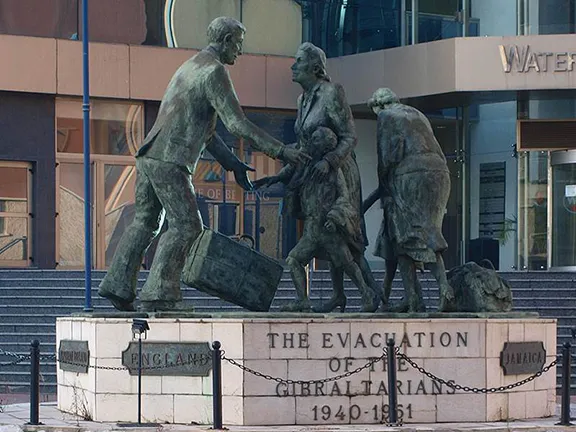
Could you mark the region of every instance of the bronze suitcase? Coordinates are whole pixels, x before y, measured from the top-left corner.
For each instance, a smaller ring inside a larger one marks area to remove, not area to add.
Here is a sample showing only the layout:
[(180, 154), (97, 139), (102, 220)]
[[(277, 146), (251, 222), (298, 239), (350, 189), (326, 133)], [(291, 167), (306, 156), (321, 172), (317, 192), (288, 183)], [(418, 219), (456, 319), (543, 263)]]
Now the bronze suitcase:
[(254, 250), (242, 243), (216, 232), (205, 229), (194, 243), (187, 258), (182, 275), (182, 281), (189, 286), (240, 306), (251, 311), (268, 311), (275, 295), (283, 273), (283, 267), (279, 262)]

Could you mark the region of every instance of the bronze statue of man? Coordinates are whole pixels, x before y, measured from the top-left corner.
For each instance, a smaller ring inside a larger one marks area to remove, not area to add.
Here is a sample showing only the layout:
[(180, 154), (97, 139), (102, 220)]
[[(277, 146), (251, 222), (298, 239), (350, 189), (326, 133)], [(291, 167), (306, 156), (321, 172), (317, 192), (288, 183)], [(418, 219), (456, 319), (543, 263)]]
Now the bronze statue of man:
[(232, 134), (249, 140), (254, 148), (274, 158), (298, 164), (307, 157), (298, 150), (287, 147), (257, 127), (246, 118), (237, 97), (225, 64), (232, 65), (241, 53), (246, 28), (238, 21), (227, 17), (218, 17), (208, 27), (208, 46), (183, 64), (173, 76), (164, 95), (156, 122), (136, 155), (136, 168), (137, 172), (134, 221), (124, 234), (117, 248), (111, 265), (99, 288), (99, 295), (110, 300), (116, 309), (123, 311), (133, 311), (138, 273), (145, 251), (159, 231), (166, 214), (170, 227), (160, 238), (149, 276), (141, 292), (141, 311), (173, 310), (181, 299), (180, 280), (185, 260), (190, 248), (202, 229), (202, 221), (196, 200), (192, 179), (196, 165), (205, 147), (227, 171), (233, 171), (237, 182), (245, 189), (253, 188), (245, 172), (251, 168), (241, 162), (214, 133), (217, 116)]
[(384, 284), (384, 303), (388, 302), (392, 281), (397, 268), (399, 266), (406, 295), (405, 301), (397, 311), (425, 312), (421, 289), (416, 272), (417, 268), (428, 267), (437, 281), (440, 291), (440, 311), (448, 311), (454, 296), (452, 288), (448, 285), (442, 253), (448, 246), (442, 234), (442, 222), (451, 188), (450, 175), (445, 157), (426, 116), (415, 108), (402, 104), (390, 89), (380, 88), (374, 94), (368, 104), (378, 117), (378, 134), (377, 143), (379, 187), (364, 202), (364, 212), (380, 198), (384, 215), (374, 254), (386, 259), (386, 274)]

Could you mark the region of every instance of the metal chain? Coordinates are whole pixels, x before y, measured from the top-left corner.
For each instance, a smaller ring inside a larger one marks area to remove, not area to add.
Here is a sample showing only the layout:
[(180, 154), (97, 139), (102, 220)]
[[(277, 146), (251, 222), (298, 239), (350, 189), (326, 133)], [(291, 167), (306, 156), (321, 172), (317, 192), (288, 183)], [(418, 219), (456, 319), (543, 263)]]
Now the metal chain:
[[(523, 385), (534, 380), (550, 370), (560, 362), (560, 357), (558, 357), (549, 364), (536, 373), (529, 377), (515, 383), (504, 386), (488, 388), (478, 388), (460, 385), (453, 382), (447, 381), (429, 372), (419, 365), (405, 354), (400, 352), (400, 348), (396, 347), (395, 352), (397, 357), (404, 360), (412, 367), (431, 379), (448, 387), (466, 392), (479, 393), (494, 393), (506, 391)], [(232, 359), (227, 358), (223, 349), (220, 354), (222, 359), (244, 371), (267, 380), (273, 381), (286, 384), (309, 384), (324, 383), (336, 381), (352, 376), (372, 366), (387, 357), (385, 351), (380, 357), (371, 359), (365, 364), (355, 369), (336, 376), (322, 379), (312, 380), (299, 380), (285, 379), (265, 374), (243, 365)], [(39, 357), (45, 360), (53, 360), (60, 363), (103, 370), (130, 370), (125, 366), (99, 366), (63, 361), (57, 358), (56, 354), (44, 354)], [(31, 359), (31, 355), (26, 355), (9, 352), (0, 348), (0, 355), (16, 358), (13, 362), (0, 363), (0, 367), (15, 365), (24, 361)], [(169, 363), (169, 364), (153, 366), (144, 366), (140, 370), (155, 370), (179, 366), (184, 366), (197, 362), (194, 360), (178, 364)]]
[(355, 370), (347, 372), (343, 374), (327, 378), (314, 380), (296, 380), (279, 378), (266, 374), (260, 372), (238, 363), (235, 360), (227, 358), (222, 350), (222, 359), (239, 368), (246, 372), (250, 373), (254, 375), (268, 380), (286, 384), (311, 384), (331, 382), (346, 378), (372, 366), (387, 357), (385, 353), (377, 358), (373, 358), (364, 365), (355, 369)]
[[(77, 363), (69, 361), (60, 360), (56, 354), (40, 354), (40, 359), (44, 360), (53, 361), (60, 363), (69, 365), (85, 367), (102, 370), (129, 370), (131, 369), (123, 365), (121, 366), (103, 366), (87, 365), (84, 363)], [(14, 365), (26, 360), (30, 360), (32, 355), (23, 355), (6, 351), (0, 348), (0, 355), (3, 355), (16, 358), (13, 362), (4, 363), (0, 363), (0, 367)], [(172, 363), (160, 365), (142, 366), (141, 370), (154, 370), (166, 368), (184, 366), (195, 363), (194, 359), (189, 361), (177, 364)], [(137, 369), (136, 367), (132, 369)]]
[(31, 356), (29, 355), (24, 355), (6, 351), (0, 348), (0, 355), (16, 358), (13, 361), (4, 363), (0, 363), (0, 367), (4, 367), (11, 366), (18, 364), (26, 360), (29, 360)]
[(26, 357), (30, 357), (30, 355), (24, 355), (6, 351), (1, 348), (0, 349), (0, 355), (4, 355), (5, 356), (19, 358)]
[(56, 360), (56, 355), (54, 354), (41, 354), (40, 357), (41, 359), (46, 360)]
[(22, 357), (10, 362), (2, 363), (0, 363), (0, 368), (3, 367), (12, 366), (20, 363), (26, 360), (29, 360), (29, 357), (23, 356)]
[[(63, 364), (78, 366), (86, 367), (101, 370), (128, 370), (132, 369), (137, 370), (137, 367), (131, 368), (124, 366), (105, 366), (87, 365), (84, 363), (76, 363), (57, 359), (56, 356), (53, 356), (56, 361)], [(143, 366), (141, 368), (142, 371), (149, 370), (155, 370), (168, 368), (175, 367), (179, 367), (189, 365), (196, 362), (193, 360), (177, 364), (171, 363), (161, 365)]]
[(466, 392), (479, 393), (494, 393), (506, 391), (523, 385), (535, 379), (548, 371), (559, 363), (560, 359), (559, 356), (549, 364), (533, 375), (515, 383), (504, 386), (489, 388), (479, 388), (464, 386), (442, 379), (427, 371), (403, 353), (399, 352), (399, 348), (396, 348), (397, 357), (403, 359), (414, 368), (434, 381), (438, 382), (456, 390), (461, 390)]

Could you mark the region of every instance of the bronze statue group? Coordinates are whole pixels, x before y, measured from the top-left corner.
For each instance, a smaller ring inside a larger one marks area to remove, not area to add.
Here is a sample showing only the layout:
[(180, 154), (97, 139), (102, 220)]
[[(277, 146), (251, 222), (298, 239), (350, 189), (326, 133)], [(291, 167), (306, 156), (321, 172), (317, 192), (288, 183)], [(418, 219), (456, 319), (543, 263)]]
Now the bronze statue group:
[[(220, 16), (208, 28), (208, 46), (183, 64), (175, 73), (166, 90), (156, 122), (136, 155), (135, 218), (118, 245), (113, 261), (99, 288), (99, 294), (110, 300), (117, 310), (133, 312), (138, 273), (145, 251), (158, 233), (165, 216), (170, 227), (160, 238), (150, 273), (140, 294), (140, 310), (145, 311), (176, 310), (181, 302), (180, 278), (187, 253), (203, 228), (192, 183), (195, 165), (206, 148), (226, 170), (234, 172), (237, 183), (248, 191), (282, 181), (286, 190), (284, 211), (303, 221), (303, 234), (286, 259), (297, 294), (295, 301), (285, 306), (283, 310), (296, 312), (345, 310), (344, 274), (350, 278), (361, 293), (363, 312), (387, 311), (421, 312), (426, 309), (416, 272), (417, 268), (428, 267), (436, 279), (440, 289), (440, 311), (449, 311), (454, 298), (453, 292), (447, 281), (442, 255), (447, 246), (440, 230), (450, 190), (450, 178), (445, 158), (426, 117), (415, 108), (402, 104), (390, 89), (378, 89), (367, 103), (378, 117), (378, 131), (375, 149), (378, 160), (379, 187), (363, 201), (359, 170), (354, 152), (357, 140), (353, 116), (341, 85), (332, 82), (326, 69), (326, 56), (321, 49), (307, 42), (299, 46), (292, 69), (292, 79), (302, 87), (295, 127), (297, 142), (284, 145), (250, 122), (244, 114), (225, 65), (232, 65), (241, 52), (246, 28), (235, 19)], [(246, 174), (251, 168), (238, 159), (214, 132), (217, 116), (232, 134), (250, 141), (253, 149), (286, 163), (277, 175), (260, 179), (252, 185)], [(368, 243), (363, 215), (376, 201), (380, 201), (384, 216), (374, 252), (387, 263), (384, 287), (377, 286), (364, 255)], [(316, 307), (311, 305), (307, 291), (306, 266), (312, 258), (328, 259), (334, 294), (326, 304)], [(403, 301), (392, 309), (389, 304), (390, 289), (398, 267), (406, 294)]]

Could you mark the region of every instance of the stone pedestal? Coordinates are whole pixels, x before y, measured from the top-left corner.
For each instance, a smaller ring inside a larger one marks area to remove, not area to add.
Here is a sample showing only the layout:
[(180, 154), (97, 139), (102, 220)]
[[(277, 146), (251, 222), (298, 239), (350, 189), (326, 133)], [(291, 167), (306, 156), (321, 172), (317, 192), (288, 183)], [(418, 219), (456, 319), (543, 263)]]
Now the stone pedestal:
[[(149, 320), (148, 342), (205, 342), (220, 341), (226, 357), (255, 370), (274, 377), (293, 380), (317, 380), (354, 371), (372, 358), (381, 356), (388, 338), (394, 337), (404, 353), (428, 371), (444, 380), (471, 387), (496, 387), (516, 382), (530, 375), (504, 375), (500, 356), (506, 342), (542, 342), (546, 352), (545, 364), (549, 364), (556, 356), (556, 320), (533, 317), (516, 318), (514, 314), (485, 319), (472, 314), (458, 318), (399, 318), (388, 315), (319, 315), (291, 318), (286, 315), (258, 314), (212, 317), (169, 317), (158, 314)], [(309, 384), (284, 384), (258, 377), (222, 360), (224, 425), (268, 425), (380, 423), (388, 403), (388, 384), (385, 360), (337, 382)], [(79, 413), (79, 407), (97, 421), (135, 421), (137, 414), (137, 378), (122, 367), (122, 354), (132, 340), (131, 318), (99, 318), (86, 316), (57, 319), (57, 340), (88, 341), (90, 364), (87, 373), (58, 370), (58, 408), (64, 411)], [(405, 423), (462, 422), (483, 422), (552, 416), (555, 408), (556, 367), (527, 384), (502, 393), (481, 394), (465, 393), (433, 381), (403, 361), (399, 361), (397, 369), (398, 399)], [(207, 376), (201, 377), (171, 375), (143, 376), (142, 421), (159, 422), (212, 424), (212, 373)], [(519, 357), (511, 361), (524, 361)]]

